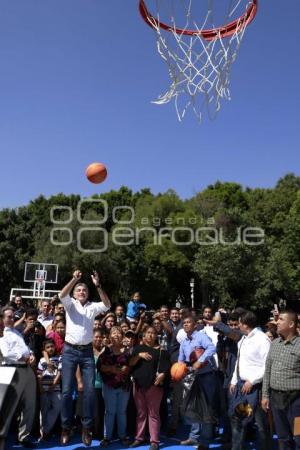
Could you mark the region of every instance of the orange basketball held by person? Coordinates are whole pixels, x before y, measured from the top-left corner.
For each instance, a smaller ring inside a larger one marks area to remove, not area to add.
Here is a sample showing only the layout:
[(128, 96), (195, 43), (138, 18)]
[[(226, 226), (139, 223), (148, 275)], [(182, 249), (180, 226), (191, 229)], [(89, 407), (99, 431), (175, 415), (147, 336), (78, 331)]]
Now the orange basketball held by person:
[(107, 175), (107, 170), (104, 164), (96, 162), (94, 162), (89, 165), (86, 170), (86, 176), (89, 181), (95, 184), (99, 184), (103, 182), (106, 179)]
[(172, 380), (176, 382), (180, 381), (187, 375), (189, 371), (187, 365), (183, 362), (177, 362), (173, 364), (171, 368), (171, 376)]

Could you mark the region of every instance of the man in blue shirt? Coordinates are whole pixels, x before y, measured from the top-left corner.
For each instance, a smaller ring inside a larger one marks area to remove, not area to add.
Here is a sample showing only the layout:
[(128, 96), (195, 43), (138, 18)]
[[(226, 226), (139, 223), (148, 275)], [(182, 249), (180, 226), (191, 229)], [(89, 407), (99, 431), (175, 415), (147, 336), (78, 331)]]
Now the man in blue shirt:
[[(179, 353), (178, 361), (187, 363), (193, 370), (197, 371), (197, 375), (195, 381), (198, 385), (200, 389), (204, 391), (208, 406), (213, 408), (218, 400), (219, 389), (215, 362), (213, 356), (216, 352), (216, 348), (208, 336), (201, 331), (195, 331), (196, 323), (194, 317), (188, 316), (183, 321), (183, 328), (187, 335), (185, 340), (181, 343)], [(182, 445), (198, 445), (198, 450), (208, 450), (210, 441), (213, 439), (214, 425), (213, 420), (208, 423), (193, 423), (189, 437), (187, 440), (181, 442)]]
[(193, 363), (192, 368), (195, 370), (199, 370), (199, 373), (209, 372), (215, 368), (214, 358), (210, 358), (216, 353), (216, 349), (214, 345), (210, 339), (206, 334), (201, 331), (195, 330), (195, 319), (192, 317), (187, 317), (183, 322), (183, 327), (187, 334), (186, 339), (181, 343), (179, 351), (179, 355), (178, 362), (185, 362), (190, 364), (191, 360), (190, 359), (191, 353), (197, 350), (204, 350), (201, 356)]

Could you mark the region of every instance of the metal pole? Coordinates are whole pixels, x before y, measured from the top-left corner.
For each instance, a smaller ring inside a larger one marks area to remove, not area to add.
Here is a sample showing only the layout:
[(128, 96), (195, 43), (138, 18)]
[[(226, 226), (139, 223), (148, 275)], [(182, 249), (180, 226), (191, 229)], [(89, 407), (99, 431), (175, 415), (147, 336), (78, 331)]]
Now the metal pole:
[(190, 282), (190, 286), (191, 300), (191, 307), (194, 308), (194, 287), (195, 283), (194, 282), (194, 278), (191, 278)]

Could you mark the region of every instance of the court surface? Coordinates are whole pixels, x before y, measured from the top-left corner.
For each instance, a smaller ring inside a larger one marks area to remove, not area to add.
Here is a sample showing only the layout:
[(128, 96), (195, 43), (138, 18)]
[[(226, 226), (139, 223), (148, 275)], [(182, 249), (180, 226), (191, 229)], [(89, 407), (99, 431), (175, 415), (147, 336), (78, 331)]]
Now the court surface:
[[(91, 447), (85, 447), (82, 443), (80, 434), (73, 435), (70, 445), (66, 446), (60, 446), (59, 441), (59, 436), (54, 436), (53, 439), (48, 442), (39, 442), (37, 448), (45, 450), (57, 450), (61, 449), (70, 450), (82, 450), (88, 448), (91, 450), (99, 449), (100, 448), (98, 440), (93, 440)], [(180, 445), (180, 440), (187, 438), (187, 434), (181, 433), (181, 438), (167, 438), (162, 434), (160, 446), (161, 449), (176, 450), (194, 450), (195, 447), (191, 446), (184, 446)], [(127, 447), (122, 446), (119, 440), (115, 440), (105, 449), (110, 450), (125, 450)], [(19, 445), (13, 445), (14, 437), (10, 435), (5, 450), (18, 449), (23, 449), (23, 447)], [(211, 449), (218, 449), (222, 450), (224, 448), (217, 439), (208, 447)], [(253, 443), (249, 442), (245, 448), (248, 450), (260, 450)], [(148, 450), (150, 444), (148, 443), (135, 448), (138, 450)], [(277, 450), (277, 440), (275, 438), (273, 450)]]

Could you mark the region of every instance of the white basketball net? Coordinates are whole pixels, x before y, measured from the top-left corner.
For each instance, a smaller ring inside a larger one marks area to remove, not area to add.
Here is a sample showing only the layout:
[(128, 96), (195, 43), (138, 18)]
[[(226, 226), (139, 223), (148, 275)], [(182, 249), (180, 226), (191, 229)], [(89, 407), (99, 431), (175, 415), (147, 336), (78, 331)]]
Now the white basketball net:
[[(191, 107), (200, 122), (206, 109), (209, 118), (213, 119), (221, 107), (221, 100), (231, 100), (229, 89), (231, 64), (235, 61), (247, 24), (246, 20), (240, 20), (236, 30), (232, 36), (222, 38), (220, 32), (214, 40), (207, 41), (199, 34), (191, 35), (179, 34), (175, 31), (176, 27), (186, 30), (191, 29), (198, 31), (217, 28), (218, 26), (227, 24), (244, 14), (247, 8), (253, 2), (242, 0), (228, 0), (229, 4), (222, 25), (214, 20), (214, 0), (208, 0), (208, 9), (202, 0), (156, 0), (156, 13), (149, 8), (149, 12), (159, 21), (164, 21), (161, 12), (163, 8), (165, 13), (166, 3), (168, 3), (169, 14), (168, 23), (174, 30), (166, 31), (150, 18), (148, 19), (157, 34), (157, 46), (158, 52), (167, 65), (171, 81), (168, 91), (161, 95), (152, 103), (165, 104), (174, 99), (177, 114), (179, 121), (183, 119), (188, 108)], [(199, 25), (199, 17), (195, 17), (194, 5), (197, 1), (198, 11), (200, 3), (201, 10), (205, 9), (205, 15)], [(184, 9), (185, 24), (176, 23), (179, 7)], [(225, 0), (220, 1), (225, 4)]]

